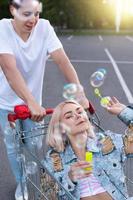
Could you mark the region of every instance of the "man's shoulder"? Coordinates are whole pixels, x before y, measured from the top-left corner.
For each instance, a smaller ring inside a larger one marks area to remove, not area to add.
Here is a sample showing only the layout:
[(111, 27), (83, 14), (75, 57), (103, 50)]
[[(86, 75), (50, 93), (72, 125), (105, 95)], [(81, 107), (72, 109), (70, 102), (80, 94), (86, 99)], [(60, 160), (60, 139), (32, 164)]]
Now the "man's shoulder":
[(44, 37), (47, 38), (49, 34), (49, 33), (51, 30), (51, 25), (49, 21), (49, 20), (44, 19), (40, 18), (38, 21), (36, 28), (35, 27), (37, 35), (40, 34), (44, 39)]
[(9, 19), (3, 18), (5, 19), (1, 19), (0, 22), (0, 36), (6, 38), (4, 37), (8, 36), (9, 30), (8, 32), (9, 28), (9, 27), (11, 19)]
[(0, 20), (0, 26), (3, 25), (4, 26), (5, 24), (5, 26), (10, 23), (11, 19), (4, 18)]
[(48, 20), (41, 18), (40, 18), (38, 22), (38, 23), (39, 26), (43, 26), (48, 27), (50, 24), (49, 20)]
[(36, 30), (38, 35), (38, 33), (42, 33), (40, 34), (42, 35), (45, 36), (43, 35), (48, 35), (49, 32), (51, 27), (49, 20), (44, 19), (40, 18), (37, 23)]

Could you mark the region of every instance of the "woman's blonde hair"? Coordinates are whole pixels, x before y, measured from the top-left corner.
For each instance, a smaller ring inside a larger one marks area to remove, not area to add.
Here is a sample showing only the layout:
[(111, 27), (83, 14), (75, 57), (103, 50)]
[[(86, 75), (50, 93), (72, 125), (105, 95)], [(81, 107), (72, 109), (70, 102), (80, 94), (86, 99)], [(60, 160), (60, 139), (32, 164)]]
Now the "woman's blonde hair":
[(48, 133), (46, 139), (46, 141), (47, 145), (53, 147), (56, 151), (61, 152), (63, 152), (65, 148), (65, 145), (67, 134), (63, 134), (64, 128), (62, 127), (61, 120), (61, 113), (64, 106), (69, 103), (75, 104), (81, 106), (79, 103), (73, 100), (69, 100), (65, 101), (61, 103), (55, 108), (50, 121), (48, 129)]

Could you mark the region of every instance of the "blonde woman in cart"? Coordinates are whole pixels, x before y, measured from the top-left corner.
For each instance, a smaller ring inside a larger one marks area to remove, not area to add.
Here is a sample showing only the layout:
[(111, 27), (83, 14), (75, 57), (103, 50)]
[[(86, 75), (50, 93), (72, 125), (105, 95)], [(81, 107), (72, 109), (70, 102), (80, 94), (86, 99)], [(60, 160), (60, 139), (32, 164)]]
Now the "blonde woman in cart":
[[(89, 121), (86, 113), (81, 105), (74, 101), (65, 101), (58, 105), (55, 109), (52, 118), (50, 122), (49, 127), (47, 138), (47, 142), (49, 147), (50, 148), (44, 161), (44, 164), (72, 195), (78, 200), (122, 200), (129, 199), (126, 186), (122, 165), (126, 157), (125, 152), (123, 148), (123, 140), (121, 135), (110, 131), (106, 131), (103, 133), (94, 133), (92, 125)], [(85, 156), (86, 152), (92, 152), (93, 156), (93, 162), (91, 163), (85, 161)], [(61, 199), (68, 199), (61, 190), (59, 193)], [(86, 168), (91, 168), (92, 166), (92, 170), (86, 170)]]

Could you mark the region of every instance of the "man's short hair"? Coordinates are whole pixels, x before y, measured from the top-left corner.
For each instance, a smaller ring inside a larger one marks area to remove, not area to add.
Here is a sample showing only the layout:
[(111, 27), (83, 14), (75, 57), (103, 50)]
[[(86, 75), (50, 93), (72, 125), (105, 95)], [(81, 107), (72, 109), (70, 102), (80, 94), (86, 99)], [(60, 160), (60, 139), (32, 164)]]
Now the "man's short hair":
[[(13, 0), (9, 0), (9, 7), (11, 5), (17, 9), (21, 8), (20, 7), (20, 4), (24, 1), (22, 0), (18, 0), (20, 1), (15, 0), (17, 1)], [(41, 1), (39, 0), (35, 0), (39, 2)], [(19, 4), (19, 2), (20, 2), (20, 3)]]

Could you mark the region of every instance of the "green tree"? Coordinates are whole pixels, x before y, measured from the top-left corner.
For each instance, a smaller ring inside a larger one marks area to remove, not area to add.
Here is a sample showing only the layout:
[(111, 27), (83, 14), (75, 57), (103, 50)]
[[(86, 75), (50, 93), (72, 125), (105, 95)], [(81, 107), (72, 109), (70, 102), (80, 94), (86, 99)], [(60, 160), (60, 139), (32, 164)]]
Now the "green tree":
[(8, 7), (8, 0), (0, 0), (0, 19), (5, 18), (3, 17), (7, 18), (5, 17), (10, 17), (10, 13)]
[[(51, 24), (60, 28), (81, 29), (91, 28), (95, 29), (95, 28), (99, 29), (104, 28), (114, 28), (115, 24), (115, 10), (113, 6), (107, 3), (108, 4), (103, 4), (103, 0), (42, 0), (43, 6), (43, 13), (42, 11), (41, 17), (50, 20)], [(0, 19), (8, 17), (10, 17), (10, 14), (8, 8), (8, 0), (0, 0)], [(129, 28), (133, 26), (133, 22), (127, 18), (123, 18), (122, 21), (122, 25), (120, 25), (124, 28)]]

